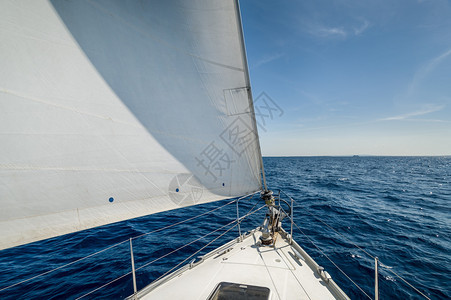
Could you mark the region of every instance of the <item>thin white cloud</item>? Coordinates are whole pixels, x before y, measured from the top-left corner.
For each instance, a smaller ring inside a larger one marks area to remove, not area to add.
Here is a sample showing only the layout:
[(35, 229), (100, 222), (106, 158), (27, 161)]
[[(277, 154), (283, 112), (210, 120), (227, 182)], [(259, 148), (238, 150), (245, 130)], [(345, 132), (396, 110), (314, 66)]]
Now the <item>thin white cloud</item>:
[(318, 28), (317, 31), (317, 35), (325, 37), (332, 36), (341, 37), (345, 38), (348, 35), (346, 31), (342, 28)]
[(448, 49), (448, 50), (427, 62), (425, 65), (417, 70), (409, 86), (408, 93), (409, 95), (413, 94), (419, 84), (439, 65), (447, 58), (451, 55), (451, 49)]
[(425, 72), (429, 73), (430, 72), (438, 65), (449, 56), (451, 55), (451, 49), (448, 49), (448, 50), (433, 59), (426, 65)]
[(417, 111), (407, 113), (395, 116), (383, 118), (384, 119), (380, 119), (380, 121), (384, 121), (401, 120), (409, 120), (410, 118), (424, 115), (442, 110), (445, 106), (443, 105), (438, 106), (436, 105), (432, 105), (434, 106), (429, 106)]
[(430, 123), (451, 123), (451, 121), (438, 119), (406, 119), (406, 121), (425, 122)]
[(257, 68), (261, 66), (271, 62), (280, 58), (284, 56), (284, 54), (282, 53), (275, 53), (277, 54), (268, 55), (264, 56), (253, 65), (252, 68)]
[(310, 28), (308, 31), (309, 34), (317, 37), (324, 38), (346, 38), (348, 34), (342, 27), (329, 27), (314, 25), (316, 26), (310, 26)]
[(368, 28), (370, 24), (367, 20), (363, 20), (363, 24), (359, 27), (358, 28), (354, 28), (354, 33), (356, 36), (360, 35)]
[(359, 27), (354, 27), (348, 26), (347, 28), (342, 26), (338, 27), (330, 27), (322, 25), (314, 24), (310, 24), (308, 32), (312, 35), (317, 37), (326, 38), (342, 38), (344, 39), (350, 36), (358, 36), (368, 29), (370, 24), (367, 20), (363, 19), (362, 23)]

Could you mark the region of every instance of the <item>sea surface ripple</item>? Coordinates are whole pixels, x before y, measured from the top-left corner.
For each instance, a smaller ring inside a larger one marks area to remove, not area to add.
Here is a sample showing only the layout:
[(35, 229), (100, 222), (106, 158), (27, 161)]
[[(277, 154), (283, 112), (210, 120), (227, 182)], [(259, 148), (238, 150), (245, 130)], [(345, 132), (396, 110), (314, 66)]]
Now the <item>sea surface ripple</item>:
[[(379, 267), (379, 287), (380, 299), (424, 299), (419, 294), (394, 274), (398, 274), (431, 299), (451, 299), (451, 157), (264, 157), (267, 183), (276, 192), (280, 189), (295, 199), (294, 220), (303, 233), (295, 227), (294, 238), (311, 256), (330, 273), (332, 277), (352, 299), (367, 299), (364, 293), (374, 298), (374, 260), (365, 253), (378, 257), (384, 266)], [(230, 200), (194, 206), (126, 221), (0, 251), (0, 299), (76, 299), (83, 296), (87, 299), (122, 299), (133, 293), (129, 238), (144, 235), (132, 241), (139, 290), (177, 265), (189, 263), (191, 254), (219, 235), (223, 230), (201, 239), (173, 254), (172, 251), (236, 219), (236, 205), (232, 204), (198, 219), (151, 234), (147, 233), (209, 211), (230, 201)], [(117, 244), (118, 245), (93, 256), (60, 269), (6, 289), (4, 288)], [(264, 213), (262, 209), (242, 223), (242, 231), (250, 230), (261, 224)], [(199, 256), (237, 236), (238, 229), (234, 228), (195, 256)], [(257, 197), (239, 202), (240, 215), (262, 204)], [(358, 288), (330, 262), (328, 258), (335, 262), (363, 291)], [(163, 255), (169, 255), (161, 260), (153, 261)]]

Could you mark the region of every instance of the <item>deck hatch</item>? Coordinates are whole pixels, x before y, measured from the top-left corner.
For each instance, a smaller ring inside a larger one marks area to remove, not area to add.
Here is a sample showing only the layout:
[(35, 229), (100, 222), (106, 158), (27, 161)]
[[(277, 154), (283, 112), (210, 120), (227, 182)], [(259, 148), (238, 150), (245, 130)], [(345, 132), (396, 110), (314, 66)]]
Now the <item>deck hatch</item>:
[(270, 289), (266, 287), (255, 286), (251, 285), (242, 284), (226, 282), (220, 282), (216, 287), (208, 299), (209, 300), (227, 300), (231, 299), (238, 300), (265, 300), (269, 299)]

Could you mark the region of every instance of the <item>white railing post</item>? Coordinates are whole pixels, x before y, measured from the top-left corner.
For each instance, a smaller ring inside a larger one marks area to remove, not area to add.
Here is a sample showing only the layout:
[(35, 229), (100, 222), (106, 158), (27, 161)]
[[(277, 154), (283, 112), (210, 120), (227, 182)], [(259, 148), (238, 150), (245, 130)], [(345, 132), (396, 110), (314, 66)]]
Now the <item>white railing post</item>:
[(132, 242), (132, 238), (130, 238), (130, 249), (131, 257), (132, 271), (133, 281), (134, 295), (134, 299), (137, 299), (137, 291), (136, 278), (135, 271), (134, 260), (133, 251)]
[(378, 257), (375, 257), (375, 300), (378, 300), (379, 299), (378, 282)]
[(290, 239), (290, 244), (292, 243), (293, 229), (293, 225), (294, 221), (293, 216), (293, 200), (290, 196), (291, 204), (291, 208), (290, 206), (291, 212), (291, 224)]
[(239, 241), (243, 240), (242, 239), (240, 225), (239, 211), (239, 207), (238, 202), (240, 201), (236, 201), (237, 218), (237, 221), (239, 233)]

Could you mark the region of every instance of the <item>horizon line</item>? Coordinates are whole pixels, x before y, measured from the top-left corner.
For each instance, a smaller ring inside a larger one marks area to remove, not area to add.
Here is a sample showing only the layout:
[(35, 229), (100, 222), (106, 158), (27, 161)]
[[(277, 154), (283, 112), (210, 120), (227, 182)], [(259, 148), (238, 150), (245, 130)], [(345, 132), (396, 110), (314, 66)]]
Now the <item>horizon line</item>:
[(437, 155), (379, 155), (363, 154), (361, 155), (262, 155), (262, 157), (451, 157), (451, 154)]

